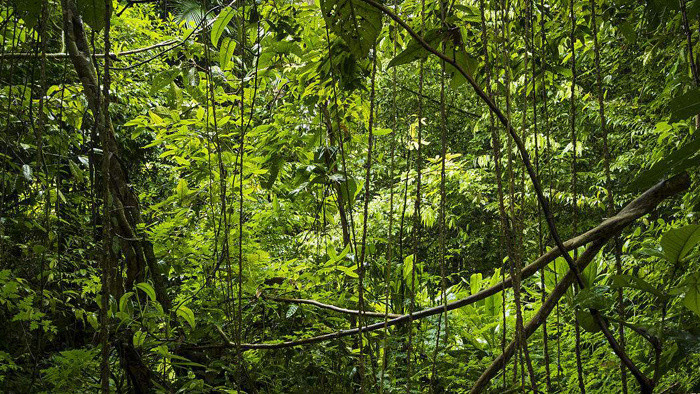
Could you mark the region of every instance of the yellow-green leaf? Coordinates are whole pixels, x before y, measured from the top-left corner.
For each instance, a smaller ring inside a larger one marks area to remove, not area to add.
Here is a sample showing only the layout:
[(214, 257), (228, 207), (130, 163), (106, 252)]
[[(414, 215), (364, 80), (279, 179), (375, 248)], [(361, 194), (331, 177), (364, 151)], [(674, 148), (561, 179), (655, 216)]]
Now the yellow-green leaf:
[(231, 7), (226, 7), (218, 15), (216, 20), (213, 24), (211, 32), (211, 41), (214, 46), (218, 46), (218, 42), (226, 27), (231, 20), (235, 14), (235, 10)]

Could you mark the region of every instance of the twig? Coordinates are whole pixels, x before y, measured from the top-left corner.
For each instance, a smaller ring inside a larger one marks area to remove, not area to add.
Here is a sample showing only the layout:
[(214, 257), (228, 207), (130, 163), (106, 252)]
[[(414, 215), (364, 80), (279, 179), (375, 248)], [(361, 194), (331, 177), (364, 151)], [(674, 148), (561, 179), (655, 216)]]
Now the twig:
[[(359, 315), (361, 311), (357, 310), (348, 309), (329, 304), (322, 303), (312, 299), (302, 299), (288, 298), (274, 297), (262, 296), (261, 298), (272, 301), (279, 302), (312, 305), (324, 309), (326, 309), (341, 313), (355, 315)], [(362, 314), (365, 317), (382, 318), (387, 317), (391, 319), (399, 317), (403, 315), (388, 313), (384, 313), (367, 311), (363, 311)]]
[[(121, 52), (110, 52), (110, 58), (119, 62), (119, 56), (127, 56), (141, 53), (173, 44), (178, 43), (178, 40), (169, 40), (161, 42), (146, 47), (138, 48)], [(3, 54), (0, 54), (0, 59), (27, 59), (36, 58), (35, 53), (7, 53)], [(70, 54), (66, 52), (61, 52), (57, 53), (48, 53), (44, 56), (49, 59), (61, 59), (70, 57)], [(99, 58), (105, 58), (105, 53), (93, 54), (93, 56)]]

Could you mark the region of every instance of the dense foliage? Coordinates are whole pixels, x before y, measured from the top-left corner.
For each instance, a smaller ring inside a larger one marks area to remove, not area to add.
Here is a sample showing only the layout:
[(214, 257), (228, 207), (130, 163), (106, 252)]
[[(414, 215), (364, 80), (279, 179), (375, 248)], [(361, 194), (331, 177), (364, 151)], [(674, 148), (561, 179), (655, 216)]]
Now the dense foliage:
[(18, 392), (479, 392), (534, 391), (547, 392), (700, 392), (700, 195), (697, 168), (700, 163), (700, 0), (395, 0), (201, 0), (3, 0), (0, 11), (0, 392)]

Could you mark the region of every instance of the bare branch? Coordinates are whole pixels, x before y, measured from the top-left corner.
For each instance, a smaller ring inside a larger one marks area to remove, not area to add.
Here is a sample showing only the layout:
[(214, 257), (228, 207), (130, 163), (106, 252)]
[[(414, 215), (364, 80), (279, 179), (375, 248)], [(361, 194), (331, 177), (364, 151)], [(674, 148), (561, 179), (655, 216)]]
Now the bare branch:
[[(329, 304), (325, 304), (315, 300), (309, 299), (301, 299), (277, 297), (263, 296), (261, 298), (272, 301), (299, 304), (306, 304), (311, 305), (341, 313), (355, 315), (359, 315), (361, 311), (348, 309)], [(365, 317), (382, 318), (387, 317), (391, 319), (400, 317), (402, 315), (389, 313), (387, 314), (375, 312), (363, 311), (362, 314)]]
[[(137, 54), (160, 48), (166, 46), (178, 43), (178, 40), (169, 40), (161, 42), (149, 46), (116, 53), (114, 52), (110, 53), (110, 58), (118, 61), (120, 56), (128, 56)], [(37, 57), (37, 55), (33, 53), (6, 53), (4, 54), (0, 54), (0, 59), (32, 59)], [(46, 58), (52, 59), (70, 58), (70, 53), (60, 53), (49, 53), (45, 54)], [(105, 54), (103, 53), (92, 55), (98, 58), (104, 58)]]

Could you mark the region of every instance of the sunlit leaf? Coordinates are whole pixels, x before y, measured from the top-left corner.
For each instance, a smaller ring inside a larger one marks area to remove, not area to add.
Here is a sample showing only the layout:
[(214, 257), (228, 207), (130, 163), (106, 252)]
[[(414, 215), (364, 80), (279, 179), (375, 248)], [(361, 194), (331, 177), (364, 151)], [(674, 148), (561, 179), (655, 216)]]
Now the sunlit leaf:
[(680, 228), (668, 230), (662, 237), (660, 243), (665, 256), (668, 261), (672, 263), (680, 262), (697, 244), (700, 240), (700, 225), (689, 225)]
[(235, 16), (236, 10), (231, 7), (226, 7), (220, 12), (212, 26), (211, 31), (211, 41), (214, 46), (218, 46), (219, 40), (231, 20)]
[(151, 285), (147, 283), (143, 282), (135, 285), (136, 288), (141, 290), (145, 292), (152, 301), (156, 301), (156, 295), (155, 291)]

